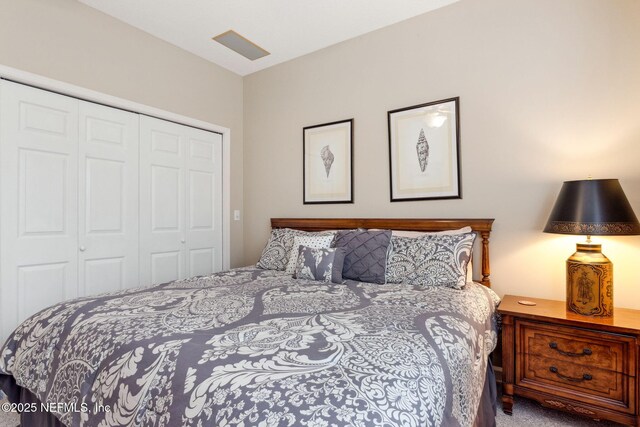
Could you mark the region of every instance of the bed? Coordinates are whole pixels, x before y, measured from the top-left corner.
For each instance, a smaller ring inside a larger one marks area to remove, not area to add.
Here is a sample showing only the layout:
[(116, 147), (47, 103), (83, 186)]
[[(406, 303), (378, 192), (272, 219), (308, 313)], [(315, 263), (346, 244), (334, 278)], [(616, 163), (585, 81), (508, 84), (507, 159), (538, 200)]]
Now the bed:
[(352, 280), (330, 283), (294, 278), (282, 271), (248, 267), (159, 285), (73, 300), (49, 307), (20, 324), (0, 350), (0, 386), (16, 409), (22, 409), (22, 425), (115, 426), (450, 426), (495, 426), (495, 381), (489, 357), (497, 342), (495, 309), (500, 300), (490, 288), (489, 238), (493, 219), (280, 219), (271, 219), (272, 229), (307, 231), (370, 229), (435, 232), (469, 226), (477, 235), (474, 262), (479, 263), (480, 277), (459, 289), (410, 286), (404, 283), (376, 284)]

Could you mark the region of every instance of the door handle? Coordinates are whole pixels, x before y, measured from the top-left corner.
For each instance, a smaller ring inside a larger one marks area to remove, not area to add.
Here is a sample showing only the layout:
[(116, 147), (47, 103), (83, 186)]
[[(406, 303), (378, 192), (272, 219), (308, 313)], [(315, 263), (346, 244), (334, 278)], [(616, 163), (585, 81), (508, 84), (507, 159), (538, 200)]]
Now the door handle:
[(84, 246), (80, 246), (79, 249), (82, 253), (83, 252), (86, 250), (86, 247)]

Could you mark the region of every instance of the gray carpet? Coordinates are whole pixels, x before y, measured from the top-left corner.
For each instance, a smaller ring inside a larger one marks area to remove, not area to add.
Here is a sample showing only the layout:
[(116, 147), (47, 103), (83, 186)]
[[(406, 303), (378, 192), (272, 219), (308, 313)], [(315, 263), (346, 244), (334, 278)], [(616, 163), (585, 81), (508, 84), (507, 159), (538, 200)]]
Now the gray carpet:
[[(547, 427), (607, 427), (620, 426), (618, 423), (600, 422), (553, 410), (543, 408), (535, 402), (525, 399), (517, 398), (514, 407), (513, 416), (506, 415), (500, 410), (498, 411), (497, 422), (497, 427), (538, 427), (542, 426)], [(0, 427), (16, 427), (19, 423), (19, 417), (15, 414), (5, 413), (0, 411)], [(6, 400), (1, 400), (0, 403), (6, 402)]]
[[(19, 425), (19, 415), (12, 413), (7, 413), (0, 409), (0, 427), (15, 427)], [(6, 398), (0, 400), (0, 405), (7, 403)]]
[(544, 408), (536, 402), (526, 399), (516, 397), (512, 416), (506, 415), (499, 409), (496, 420), (498, 427), (604, 427), (617, 427), (621, 424), (605, 421), (597, 421), (563, 412)]

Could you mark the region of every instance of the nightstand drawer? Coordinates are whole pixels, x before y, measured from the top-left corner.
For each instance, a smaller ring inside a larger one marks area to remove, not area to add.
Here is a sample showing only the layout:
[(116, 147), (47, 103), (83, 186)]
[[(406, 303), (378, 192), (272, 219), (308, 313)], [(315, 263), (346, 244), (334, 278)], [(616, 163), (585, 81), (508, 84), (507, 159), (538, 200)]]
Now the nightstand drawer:
[[(502, 366), (503, 390), (502, 395), (503, 411), (508, 414), (513, 413), (514, 396), (522, 396), (536, 400), (544, 406), (590, 417), (594, 419), (610, 420), (626, 425), (640, 427), (640, 380), (640, 310), (616, 308), (613, 318), (606, 318), (581, 316), (567, 310), (565, 301), (549, 300), (526, 297), (505, 295), (497, 310), (502, 316)], [(523, 300), (533, 301), (533, 305), (521, 304)]]
[(522, 321), (517, 324), (517, 332), (519, 336), (517, 352), (556, 360), (574, 365), (589, 367), (635, 376), (635, 363), (628, 363), (634, 360), (635, 350), (635, 341), (634, 337), (542, 323)]
[(578, 365), (572, 363), (534, 355), (525, 355), (523, 357), (522, 370), (519, 374), (517, 384), (542, 390), (546, 388), (553, 390), (560, 388), (564, 391), (580, 394), (582, 401), (588, 401), (584, 398), (595, 398), (600, 406), (607, 406), (613, 409), (620, 410), (621, 406), (627, 408), (631, 411), (629, 395), (635, 386), (635, 378), (616, 372), (597, 368)]

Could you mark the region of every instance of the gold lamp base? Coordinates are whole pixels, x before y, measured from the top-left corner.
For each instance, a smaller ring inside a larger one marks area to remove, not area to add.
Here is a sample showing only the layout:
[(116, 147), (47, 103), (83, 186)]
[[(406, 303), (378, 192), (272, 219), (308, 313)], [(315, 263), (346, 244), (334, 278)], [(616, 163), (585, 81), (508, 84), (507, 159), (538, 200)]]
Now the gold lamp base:
[(606, 256), (601, 253), (601, 244), (578, 243), (576, 251), (572, 256), (567, 259), (567, 310), (586, 316), (613, 317), (613, 264)]

